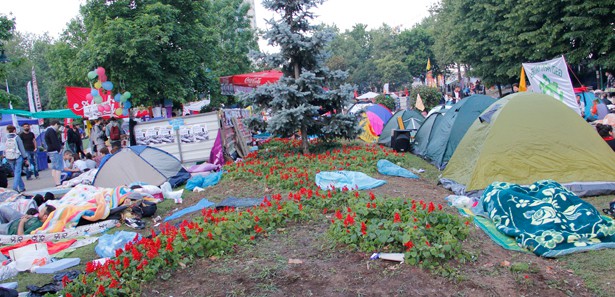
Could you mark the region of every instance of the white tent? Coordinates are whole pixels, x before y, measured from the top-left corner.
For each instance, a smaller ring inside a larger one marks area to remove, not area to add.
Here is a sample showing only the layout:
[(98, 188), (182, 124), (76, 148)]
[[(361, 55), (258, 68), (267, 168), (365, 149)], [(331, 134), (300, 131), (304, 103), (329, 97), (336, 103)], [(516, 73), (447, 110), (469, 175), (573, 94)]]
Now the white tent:
[(360, 100), (363, 99), (372, 99), (381, 94), (373, 92), (367, 92), (367, 93), (360, 95), (362, 96), (360, 96), (356, 98)]

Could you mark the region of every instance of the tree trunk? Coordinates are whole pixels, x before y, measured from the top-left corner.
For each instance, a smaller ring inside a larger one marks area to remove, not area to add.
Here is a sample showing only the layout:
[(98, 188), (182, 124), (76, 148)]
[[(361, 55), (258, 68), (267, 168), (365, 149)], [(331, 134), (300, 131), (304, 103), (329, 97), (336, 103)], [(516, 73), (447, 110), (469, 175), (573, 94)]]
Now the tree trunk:
[(501, 84), (499, 82), (497, 85), (500, 99), (503, 95), (502, 92)]
[(301, 129), (302, 144), (303, 154), (305, 155), (309, 154), (309, 144), (308, 140), (307, 127), (306, 127), (303, 125)]

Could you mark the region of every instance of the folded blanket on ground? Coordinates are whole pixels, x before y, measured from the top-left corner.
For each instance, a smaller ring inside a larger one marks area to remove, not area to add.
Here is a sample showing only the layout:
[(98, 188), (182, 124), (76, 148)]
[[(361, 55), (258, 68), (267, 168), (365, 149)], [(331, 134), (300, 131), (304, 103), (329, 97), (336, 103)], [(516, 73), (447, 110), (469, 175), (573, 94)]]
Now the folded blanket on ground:
[(316, 183), (318, 187), (323, 190), (334, 189), (342, 189), (345, 187), (350, 190), (356, 189), (361, 190), (375, 188), (380, 186), (386, 184), (386, 181), (375, 179), (361, 172), (349, 171), (337, 171), (335, 172), (321, 172), (316, 174)]
[(543, 180), (526, 187), (509, 183), (495, 182), (485, 189), (482, 199), (483, 208), (498, 230), (506, 235), (514, 237), (519, 244), (538, 255), (546, 257), (556, 257), (576, 252), (606, 248), (615, 248), (615, 223), (611, 220), (602, 216), (592, 205), (584, 201), (556, 182), (548, 180)]
[(379, 173), (385, 175), (394, 176), (398, 176), (408, 178), (418, 179), (419, 177), (415, 174), (410, 171), (395, 164), (387, 160), (382, 159), (384, 160), (379, 160), (377, 163), (377, 168)]
[(121, 187), (113, 188), (101, 188), (85, 185), (78, 185), (70, 191), (60, 200), (49, 201), (48, 203), (56, 207), (56, 209), (45, 222), (42, 227), (34, 231), (33, 234), (60, 232), (67, 228), (71, 228), (75, 227), (81, 218), (91, 221), (97, 221), (108, 217), (110, 210), (121, 205), (128, 195), (129, 189)]
[(87, 171), (72, 179), (63, 182), (62, 185), (64, 186), (73, 187), (77, 185), (90, 185), (94, 182), (93, 181), (98, 169), (94, 169)]

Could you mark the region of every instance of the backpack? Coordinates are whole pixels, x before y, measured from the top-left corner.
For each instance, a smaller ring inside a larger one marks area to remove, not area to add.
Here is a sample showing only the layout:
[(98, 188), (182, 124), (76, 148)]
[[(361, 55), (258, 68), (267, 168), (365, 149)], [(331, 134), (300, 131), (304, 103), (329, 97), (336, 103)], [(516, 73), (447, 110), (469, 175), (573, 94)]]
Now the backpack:
[(20, 157), (21, 154), (18, 147), (17, 140), (16, 141), (17, 136), (13, 137), (8, 137), (6, 142), (5, 145), (5, 150), (4, 154), (7, 159), (10, 160), (14, 160)]
[(119, 140), (120, 140), (120, 132), (119, 127), (115, 126), (111, 126), (110, 130), (110, 134), (109, 136), (110, 140), (114, 141)]

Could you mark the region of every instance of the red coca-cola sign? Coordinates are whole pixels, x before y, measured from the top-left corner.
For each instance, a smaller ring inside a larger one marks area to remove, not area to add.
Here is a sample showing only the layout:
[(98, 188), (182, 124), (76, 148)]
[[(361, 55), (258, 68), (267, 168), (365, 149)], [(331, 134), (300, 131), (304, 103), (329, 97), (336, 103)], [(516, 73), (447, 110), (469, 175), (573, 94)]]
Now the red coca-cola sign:
[[(282, 72), (277, 70), (271, 70), (265, 71), (252, 73), (242, 74), (232, 76), (231, 83), (236, 86), (251, 87), (255, 87), (269, 83), (273, 83), (278, 81), (282, 76)], [(221, 79), (221, 83), (225, 83)]]

